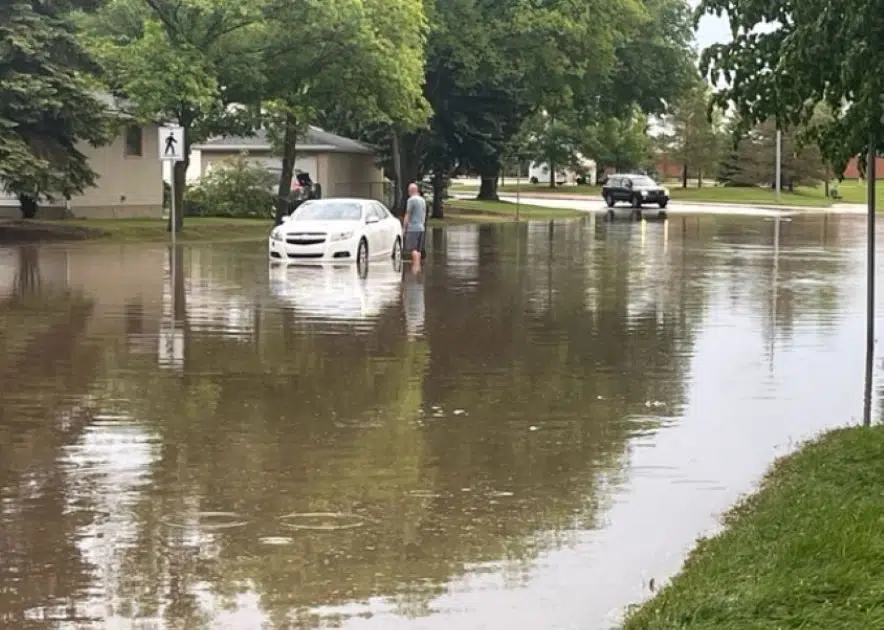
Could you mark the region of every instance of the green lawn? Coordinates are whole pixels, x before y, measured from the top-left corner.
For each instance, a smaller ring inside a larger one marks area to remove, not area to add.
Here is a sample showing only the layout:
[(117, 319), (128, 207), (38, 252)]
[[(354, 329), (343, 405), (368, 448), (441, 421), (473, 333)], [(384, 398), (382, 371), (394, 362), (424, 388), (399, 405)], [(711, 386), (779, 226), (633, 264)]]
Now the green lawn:
[[(512, 221), (516, 219), (516, 204), (512, 203), (453, 199), (447, 199), (444, 205), (445, 220), (431, 220), (429, 225), (444, 225), (458, 222), (464, 223)], [(520, 204), (518, 216), (520, 220), (543, 220), (576, 218), (586, 214), (578, 210), (561, 208), (551, 208)]]
[[(64, 220), (0, 220), (0, 242), (36, 242), (85, 240), (99, 242), (168, 242), (171, 236), (166, 229), (166, 220), (156, 219), (68, 219)], [(183, 230), (176, 236), (181, 243), (214, 241), (257, 240), (267, 237), (272, 227), (272, 221), (259, 219), (248, 219), (189, 217), (184, 220)], [(510, 221), (516, 218), (516, 205), (503, 202), (488, 202), (447, 200), (445, 206), (445, 218), (441, 220), (430, 219), (430, 225), (444, 226), (456, 224)], [(519, 216), (521, 220), (542, 219), (573, 218), (584, 215), (578, 210), (521, 205)]]
[[(0, 222), (0, 241), (16, 241), (20, 242), (85, 240), (119, 242), (164, 242), (170, 240), (166, 220), (160, 219), (69, 219), (65, 220), (24, 220)], [(254, 240), (266, 237), (272, 228), (272, 222), (268, 220), (220, 218), (185, 218), (183, 230), (176, 237), (181, 242)]]
[[(706, 185), (700, 188), (693, 187), (681, 188), (679, 182), (666, 182), (673, 200), (715, 203), (729, 203), (755, 205), (774, 205), (778, 204), (774, 191), (762, 188), (737, 188)], [(513, 194), (517, 191), (527, 194), (600, 197), (600, 187), (590, 186), (563, 186), (552, 189), (547, 185), (523, 184), (519, 186), (508, 183), (498, 188), (501, 193)], [(815, 188), (807, 187), (800, 187), (793, 193), (783, 191), (780, 204), (808, 207), (829, 207), (834, 201), (825, 197), (823, 185)], [(842, 196), (841, 203), (866, 203), (866, 183), (853, 180), (842, 182), (838, 187)], [(879, 182), (877, 188), (877, 207), (884, 210), (884, 182)], [(454, 185), (451, 192), (478, 192), (476, 187)]]
[(884, 425), (872, 428), (851, 428), (834, 431), (776, 463), (758, 491), (728, 514), (723, 534), (700, 542), (677, 577), (650, 601), (630, 613), (622, 630), (784, 630), (788, 629), (843, 630), (884, 628), (884, 441)]

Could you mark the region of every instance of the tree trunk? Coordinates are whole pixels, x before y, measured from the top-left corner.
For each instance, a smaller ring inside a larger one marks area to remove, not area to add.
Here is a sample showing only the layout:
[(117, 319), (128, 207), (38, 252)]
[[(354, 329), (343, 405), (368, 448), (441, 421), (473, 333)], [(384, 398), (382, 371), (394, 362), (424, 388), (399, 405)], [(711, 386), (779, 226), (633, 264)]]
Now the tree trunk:
[[(185, 129), (184, 161), (173, 162), (172, 176), (174, 183), (174, 193), (172, 202), (175, 212), (175, 221), (174, 230), (176, 233), (180, 232), (183, 226), (184, 204), (184, 198), (186, 183), (186, 172), (189, 165), (189, 145), (187, 139), (188, 132)], [(173, 229), (171, 207), (166, 230), (172, 233)]]
[(405, 179), (402, 164), (402, 139), (401, 134), (395, 127), (392, 132), (392, 156), (394, 175), (393, 213), (398, 217), (403, 213), (406, 196), (403, 183)]
[(702, 169), (698, 169), (698, 177), (697, 188), (702, 188), (703, 184), (703, 173)]
[(432, 178), (433, 196), (431, 217), (437, 219), (444, 219), (443, 199), (445, 188), (445, 174), (439, 171), (435, 171)]
[(689, 166), (686, 161), (682, 166), (682, 188), (687, 188)]
[(18, 197), (20, 205), (20, 209), (23, 219), (33, 219), (36, 215), (38, 211), (38, 203), (36, 199), (28, 195), (20, 194)]
[(549, 187), (554, 189), (556, 186), (556, 165), (554, 161), (550, 160), (549, 165), (550, 172), (550, 176)]
[(479, 191), (477, 197), (478, 200), (494, 201), (499, 201), (498, 188), (498, 181), (500, 169), (500, 165), (497, 160), (493, 164), (488, 165), (480, 171), (481, 182)]
[(282, 165), (277, 192), (275, 219), (275, 225), (281, 225), (284, 217), (288, 214), (291, 192), (291, 186), (296, 156), (297, 142), (297, 121), (294, 115), (287, 114), (284, 122), (282, 156)]
[(423, 146), (426, 141), (426, 134), (422, 132), (414, 133), (407, 133), (400, 131), (393, 135), (393, 153), (394, 171), (396, 175), (396, 182), (397, 194), (392, 212), (398, 217), (404, 216), (406, 201), (408, 196), (407, 190), (410, 183), (417, 183), (420, 178), (420, 161), (423, 150)]

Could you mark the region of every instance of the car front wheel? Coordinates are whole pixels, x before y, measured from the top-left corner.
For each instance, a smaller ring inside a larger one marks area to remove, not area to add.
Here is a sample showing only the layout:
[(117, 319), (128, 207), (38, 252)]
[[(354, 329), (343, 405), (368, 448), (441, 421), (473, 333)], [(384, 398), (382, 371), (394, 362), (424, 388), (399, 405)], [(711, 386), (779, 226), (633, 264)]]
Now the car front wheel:
[(615, 204), (613, 197), (609, 194), (608, 193), (605, 197), (605, 202), (608, 208), (612, 208)]
[(362, 269), (367, 267), (368, 259), (368, 246), (367, 242), (365, 238), (360, 240), (357, 251), (356, 261), (358, 266)]
[(635, 208), (641, 208), (642, 204), (642, 199), (640, 195), (634, 195), (632, 199), (632, 207)]
[(658, 204), (660, 208), (660, 209), (664, 209), (667, 207), (668, 201), (662, 201)]
[(401, 258), (402, 254), (402, 247), (401, 238), (397, 236), (395, 240), (393, 245), (391, 257), (395, 261)]

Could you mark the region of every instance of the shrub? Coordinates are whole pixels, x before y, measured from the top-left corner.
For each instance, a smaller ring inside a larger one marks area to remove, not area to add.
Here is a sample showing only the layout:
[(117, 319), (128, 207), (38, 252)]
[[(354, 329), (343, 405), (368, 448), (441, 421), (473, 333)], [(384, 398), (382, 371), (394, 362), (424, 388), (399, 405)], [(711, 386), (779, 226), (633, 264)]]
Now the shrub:
[(265, 168), (251, 161), (244, 154), (223, 161), (202, 179), (199, 185), (188, 188), (185, 192), (184, 212), (185, 216), (248, 217), (270, 218), (273, 214), (275, 176)]

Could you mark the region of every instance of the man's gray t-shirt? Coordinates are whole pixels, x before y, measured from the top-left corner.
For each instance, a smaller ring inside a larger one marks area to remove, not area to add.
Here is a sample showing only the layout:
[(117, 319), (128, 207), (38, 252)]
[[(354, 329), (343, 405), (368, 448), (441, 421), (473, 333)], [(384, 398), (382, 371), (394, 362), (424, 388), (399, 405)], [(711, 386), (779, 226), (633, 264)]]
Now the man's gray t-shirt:
[(406, 211), (410, 218), (407, 229), (410, 232), (423, 232), (425, 229), (427, 210), (425, 199), (418, 195), (410, 196), (407, 202)]

